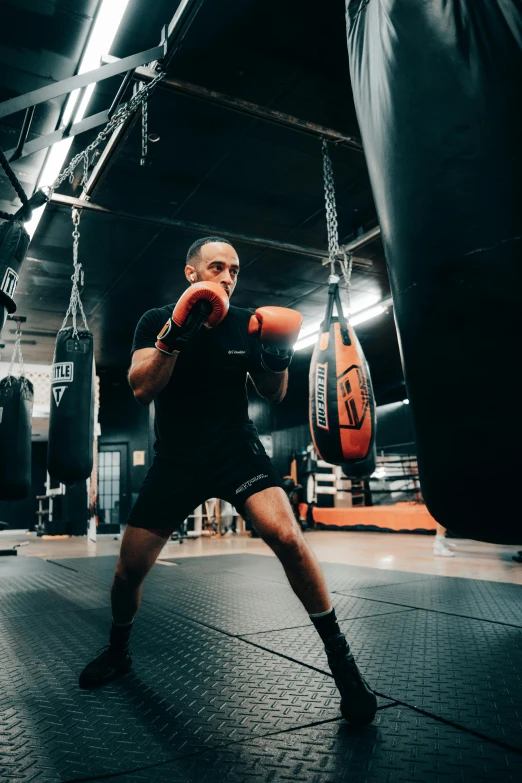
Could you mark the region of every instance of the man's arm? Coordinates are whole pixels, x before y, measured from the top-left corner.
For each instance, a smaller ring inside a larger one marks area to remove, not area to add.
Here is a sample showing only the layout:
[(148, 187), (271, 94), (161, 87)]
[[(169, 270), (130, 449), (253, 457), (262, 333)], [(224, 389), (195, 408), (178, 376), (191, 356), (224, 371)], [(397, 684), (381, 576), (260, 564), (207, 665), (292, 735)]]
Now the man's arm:
[(145, 345), (133, 352), (131, 367), (128, 374), (128, 380), (137, 401), (147, 406), (169, 383), (179, 353), (205, 323), (210, 328), (218, 324), (227, 315), (229, 303), (227, 295), (221, 286), (211, 282), (195, 284), (185, 291), (178, 301), (172, 314), (157, 336), (152, 326), (146, 322), (147, 313), (138, 324), (134, 345)]
[(145, 348), (134, 351), (132, 358), (132, 363), (128, 375), (128, 380), (136, 400), (143, 405), (149, 405), (166, 386), (170, 379), (177, 359), (177, 355), (170, 356), (154, 348)]
[(258, 393), (265, 399), (278, 403), (282, 401), (286, 395), (288, 386), (288, 369), (280, 373), (250, 373), (250, 377)]

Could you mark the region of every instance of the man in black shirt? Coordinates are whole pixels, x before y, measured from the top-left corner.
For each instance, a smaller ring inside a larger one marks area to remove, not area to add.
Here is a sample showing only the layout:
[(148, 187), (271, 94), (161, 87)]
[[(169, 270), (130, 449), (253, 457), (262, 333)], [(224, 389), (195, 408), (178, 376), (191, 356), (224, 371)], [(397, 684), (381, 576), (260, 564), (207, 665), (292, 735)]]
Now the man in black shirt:
[(329, 664), (341, 695), (341, 713), (350, 723), (371, 723), (376, 711), (376, 698), (361, 676), (337, 622), (319, 563), (307, 544), (292, 512), (279, 475), (272, 465), (249, 418), (246, 384), (248, 374), (260, 395), (277, 403), (284, 398), (288, 383), (288, 370), (302, 317), (288, 308), (266, 307), (254, 312), (228, 305), (238, 279), (239, 259), (232, 245), (219, 237), (207, 237), (193, 244), (189, 250), (184, 273), (190, 285), (177, 303), (150, 310), (141, 318), (134, 337), (129, 382), (138, 402), (145, 405), (155, 402), (156, 456), (143, 484), (125, 530), (111, 592), (113, 620), (109, 645), (80, 675), (80, 687), (91, 687), (108, 682), (131, 668), (129, 642), (133, 621), (140, 604), (142, 583), (174, 529), (199, 505), (210, 497), (224, 498), (246, 516), (281, 561), (291, 586), (308, 613), (325, 646)]

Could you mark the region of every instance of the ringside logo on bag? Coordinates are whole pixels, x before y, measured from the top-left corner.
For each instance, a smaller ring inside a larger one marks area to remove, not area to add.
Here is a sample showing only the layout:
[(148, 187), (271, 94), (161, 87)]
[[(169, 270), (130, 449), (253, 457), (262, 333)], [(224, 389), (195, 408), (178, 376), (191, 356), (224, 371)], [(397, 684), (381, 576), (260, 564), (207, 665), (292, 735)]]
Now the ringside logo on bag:
[(318, 427), (329, 430), (326, 402), (327, 370), (327, 364), (317, 364), (316, 367), (315, 392), (316, 406), (316, 419)]
[(74, 366), (72, 362), (60, 362), (62, 363), (57, 363), (52, 366), (52, 376), (51, 383), (53, 384), (59, 382), (61, 383), (66, 382), (72, 382), (74, 374)]

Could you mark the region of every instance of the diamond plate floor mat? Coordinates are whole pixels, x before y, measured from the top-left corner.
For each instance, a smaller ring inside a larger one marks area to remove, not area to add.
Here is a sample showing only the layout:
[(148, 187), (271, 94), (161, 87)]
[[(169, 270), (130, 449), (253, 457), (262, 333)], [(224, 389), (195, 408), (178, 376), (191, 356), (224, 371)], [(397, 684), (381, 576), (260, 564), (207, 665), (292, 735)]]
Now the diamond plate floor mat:
[(6, 574), (0, 580), (0, 618), (9, 616), (72, 612), (84, 609), (93, 609), (109, 605), (109, 594), (107, 589), (99, 587), (91, 580), (64, 569), (59, 569), (45, 561), (25, 566), (25, 564), (12, 572), (8, 579)]
[[(346, 591), (352, 588), (359, 589), (370, 587), (422, 581), (437, 578), (430, 575), (365, 567), (334, 563), (320, 563), (330, 591)], [(249, 576), (287, 583), (286, 576), (280, 562), (274, 557), (257, 557), (255, 561), (227, 565), (225, 571), (239, 573)]]
[[(416, 610), (400, 614), (352, 620), (341, 624), (363, 674), (375, 690), (389, 698), (417, 706), (435, 715), (513, 746), (522, 749), (522, 632), (513, 627)], [(300, 628), (245, 637), (254, 644), (303, 663), (326, 671), (324, 655), (317, 646), (314, 629)]]
[(518, 783), (522, 775), (522, 757), (504, 750), (486, 741), (481, 741), (452, 727), (401, 707), (393, 707), (379, 712), (373, 726), (360, 730), (352, 730), (342, 722), (336, 721), (201, 753), (162, 766), (125, 775), (125, 783), (289, 783), (406, 783), (455, 783), (459, 781), (495, 781), (499, 783)]
[(400, 585), (391, 584), (386, 587), (375, 587), (370, 589), (342, 590), (351, 594), (377, 601), (384, 601), (402, 606), (407, 606), (448, 613), (473, 618), (514, 625), (522, 627), (522, 585), (448, 577), (440, 577), (420, 582)]
[[(310, 620), (302, 605), (289, 586), (232, 573), (190, 574), (181, 570), (158, 574), (158, 570), (142, 592), (145, 600), (159, 603), (172, 611), (216, 629), (235, 635), (243, 635), (278, 629), (282, 629), (300, 626), (310, 627)], [(411, 610), (339, 595), (335, 601), (337, 615), (341, 619)], [(162, 577), (158, 585), (158, 577)]]
[(238, 640), (180, 618), (165, 609), (143, 605), (133, 633), (134, 670), (118, 682), (96, 691), (79, 691), (77, 684), (78, 672), (106, 641), (108, 622), (107, 610), (1, 618), (0, 625), (0, 778), (23, 783), (27, 781), (50, 782), (119, 772), (229, 742), (338, 717), (338, 695), (332, 678)]

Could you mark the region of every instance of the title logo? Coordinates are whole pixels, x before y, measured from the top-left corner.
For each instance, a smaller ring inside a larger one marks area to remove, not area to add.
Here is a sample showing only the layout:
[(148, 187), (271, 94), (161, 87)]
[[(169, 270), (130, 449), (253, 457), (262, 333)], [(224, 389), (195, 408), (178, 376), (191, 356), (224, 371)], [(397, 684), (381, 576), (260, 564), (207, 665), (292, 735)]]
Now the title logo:
[(8, 297), (13, 298), (19, 279), (18, 275), (12, 268), (8, 267), (5, 272), (0, 289), (1, 291), (5, 293)]
[(57, 407), (58, 407), (62, 399), (64, 394), (68, 387), (66, 386), (55, 386), (57, 387), (52, 387), (52, 390), (55, 402)]
[(74, 366), (72, 362), (64, 362), (60, 363), (57, 363), (52, 366), (52, 376), (51, 383), (64, 382), (72, 382), (74, 374)]

